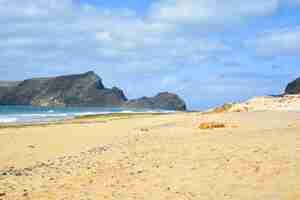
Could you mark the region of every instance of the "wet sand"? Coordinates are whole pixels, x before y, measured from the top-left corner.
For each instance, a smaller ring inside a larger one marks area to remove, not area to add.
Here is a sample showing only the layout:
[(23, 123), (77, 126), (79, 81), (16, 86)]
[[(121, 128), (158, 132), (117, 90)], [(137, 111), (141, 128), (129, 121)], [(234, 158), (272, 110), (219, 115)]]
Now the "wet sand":
[[(20, 200), (24, 199), (41, 200), (64, 200), (129, 199), (145, 200), (172, 199), (200, 199), (269, 200), (295, 200), (300, 199), (300, 113), (263, 111), (262, 112), (229, 113), (204, 115), (200, 113), (183, 113), (164, 115), (123, 116), (109, 119), (94, 117), (56, 124), (19, 127), (0, 127), (0, 200)], [(198, 125), (202, 122), (221, 122), (229, 125), (224, 128), (207, 130), (199, 130)]]

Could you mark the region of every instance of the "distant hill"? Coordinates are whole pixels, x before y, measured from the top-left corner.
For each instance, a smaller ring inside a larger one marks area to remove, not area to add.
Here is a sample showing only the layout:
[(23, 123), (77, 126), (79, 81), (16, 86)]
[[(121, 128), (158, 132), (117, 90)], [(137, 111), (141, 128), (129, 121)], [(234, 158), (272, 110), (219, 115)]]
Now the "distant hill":
[(125, 107), (134, 108), (140, 108), (157, 109), (176, 110), (186, 110), (186, 105), (185, 103), (178, 95), (166, 92), (162, 92), (164, 93), (159, 93), (159, 94), (153, 97), (141, 97), (143, 98), (127, 101), (124, 105)]
[(0, 99), (6, 94), (20, 83), (21, 82), (15, 81), (0, 81)]
[(0, 87), (11, 87), (16, 86), (21, 82), (19, 81), (0, 81)]
[(22, 105), (45, 106), (88, 106), (111, 107), (120, 107), (141, 108), (175, 110), (186, 110), (186, 106), (184, 101), (180, 97), (175, 94), (167, 93), (161, 93), (154, 97), (150, 98), (146, 97), (139, 99), (128, 101), (123, 91), (117, 87), (107, 88), (103, 85), (102, 80), (97, 74), (91, 71), (81, 74), (44, 78), (35, 78), (17, 82), (0, 81), (0, 105)]

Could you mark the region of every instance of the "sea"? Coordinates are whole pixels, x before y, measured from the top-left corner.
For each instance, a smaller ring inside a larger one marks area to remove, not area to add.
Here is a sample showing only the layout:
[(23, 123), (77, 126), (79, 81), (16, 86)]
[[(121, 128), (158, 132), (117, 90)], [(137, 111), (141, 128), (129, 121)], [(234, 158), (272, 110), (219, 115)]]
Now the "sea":
[(111, 108), (89, 107), (44, 107), (22, 106), (0, 106), (0, 124), (21, 123), (42, 122), (55, 121), (67, 119), (71, 119), (75, 117), (81, 116), (92, 115), (118, 113), (142, 113), (147, 112), (151, 113), (155, 112), (174, 112), (172, 111), (157, 110), (139, 109), (133, 109)]

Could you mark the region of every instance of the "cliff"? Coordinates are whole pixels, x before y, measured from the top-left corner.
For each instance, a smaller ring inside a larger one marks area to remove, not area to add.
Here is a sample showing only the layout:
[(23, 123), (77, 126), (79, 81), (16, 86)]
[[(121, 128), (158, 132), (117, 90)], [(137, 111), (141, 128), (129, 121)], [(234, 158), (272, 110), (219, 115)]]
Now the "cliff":
[(86, 72), (88, 73), (74, 75), (62, 76), (50, 78), (37, 78), (25, 80), (21, 82), (16, 86), (10, 89), (0, 88), (2, 95), (0, 100), (0, 104), (5, 105), (23, 105), (46, 106), (95, 106), (112, 107), (120, 105), (127, 100), (121, 89), (115, 88), (111, 89), (105, 88), (100, 77), (93, 72)]
[(46, 78), (35, 78), (17, 82), (0, 82), (0, 105), (22, 105), (45, 106), (87, 106), (110, 107), (119, 107), (142, 108), (156, 109), (175, 110), (185, 110), (186, 108), (184, 101), (180, 99), (177, 95), (169, 93), (161, 93), (154, 97), (144, 98), (128, 101), (123, 91), (117, 87), (107, 88), (103, 85), (101, 78), (96, 74), (91, 71), (83, 74), (70, 75)]

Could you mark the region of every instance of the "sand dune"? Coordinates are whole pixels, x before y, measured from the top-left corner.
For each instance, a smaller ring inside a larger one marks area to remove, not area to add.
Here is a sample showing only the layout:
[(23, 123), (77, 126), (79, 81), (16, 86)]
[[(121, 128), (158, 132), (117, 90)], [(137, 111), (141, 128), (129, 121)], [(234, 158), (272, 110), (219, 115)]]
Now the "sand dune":
[(207, 114), (216, 113), (233, 112), (266, 111), (285, 111), (300, 112), (300, 95), (285, 95), (281, 96), (262, 96), (254, 97), (248, 100), (243, 102), (233, 103), (225, 103), (224, 105), (214, 108), (210, 109), (205, 113)]

